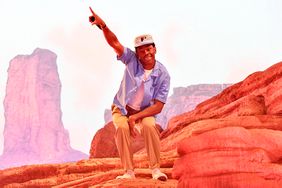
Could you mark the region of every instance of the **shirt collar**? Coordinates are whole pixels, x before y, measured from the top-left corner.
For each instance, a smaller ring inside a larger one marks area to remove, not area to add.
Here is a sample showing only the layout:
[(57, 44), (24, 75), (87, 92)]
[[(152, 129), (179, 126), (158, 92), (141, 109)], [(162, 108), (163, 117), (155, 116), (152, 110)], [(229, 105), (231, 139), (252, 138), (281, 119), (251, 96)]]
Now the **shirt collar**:
[(159, 72), (160, 67), (160, 63), (156, 60), (156, 61), (155, 65), (151, 74), (151, 76), (155, 76), (155, 77), (159, 76), (160, 70)]
[[(155, 77), (159, 76), (159, 71), (160, 73), (159, 68), (160, 70), (160, 65), (158, 61), (156, 59), (156, 62), (152, 72), (150, 75)], [(143, 67), (141, 63), (139, 62), (140, 71), (138, 72), (137, 76), (140, 76), (144, 74), (144, 72), (145, 72)]]

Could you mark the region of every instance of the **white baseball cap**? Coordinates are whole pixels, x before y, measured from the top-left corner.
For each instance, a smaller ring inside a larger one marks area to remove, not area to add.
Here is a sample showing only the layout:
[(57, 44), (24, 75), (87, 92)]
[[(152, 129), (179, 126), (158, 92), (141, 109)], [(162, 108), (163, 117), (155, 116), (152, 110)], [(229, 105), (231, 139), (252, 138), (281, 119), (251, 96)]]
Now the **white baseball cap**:
[(150, 44), (154, 43), (152, 36), (148, 34), (144, 34), (144, 35), (137, 36), (134, 41), (134, 46), (137, 47), (148, 44)]

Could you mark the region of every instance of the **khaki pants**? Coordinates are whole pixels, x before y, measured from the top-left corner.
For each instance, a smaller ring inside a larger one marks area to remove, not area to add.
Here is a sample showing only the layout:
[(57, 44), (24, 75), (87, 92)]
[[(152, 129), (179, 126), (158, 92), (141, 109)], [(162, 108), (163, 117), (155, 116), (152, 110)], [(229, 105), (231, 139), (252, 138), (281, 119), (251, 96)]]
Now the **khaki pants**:
[[(134, 170), (133, 161), (133, 154), (131, 146), (132, 140), (129, 129), (128, 121), (128, 117), (123, 115), (117, 106), (113, 106), (112, 109), (113, 124), (115, 125), (116, 131), (115, 138), (116, 144), (122, 164), (125, 170)], [(160, 135), (159, 131), (156, 127), (155, 122), (155, 118), (151, 116), (152, 117), (146, 117), (140, 120), (140, 124), (141, 134), (144, 138), (145, 146), (149, 160), (149, 164), (152, 169), (160, 167)]]

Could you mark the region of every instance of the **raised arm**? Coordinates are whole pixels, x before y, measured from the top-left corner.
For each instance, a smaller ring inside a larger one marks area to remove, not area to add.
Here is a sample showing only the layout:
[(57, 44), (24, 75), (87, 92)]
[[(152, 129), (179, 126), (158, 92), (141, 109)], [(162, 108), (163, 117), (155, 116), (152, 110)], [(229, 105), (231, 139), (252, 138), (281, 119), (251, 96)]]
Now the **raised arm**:
[(105, 38), (107, 42), (114, 50), (118, 56), (119, 57), (123, 54), (124, 48), (124, 47), (119, 41), (115, 34), (111, 31), (103, 20), (93, 11), (91, 7), (89, 7), (92, 14), (93, 15), (89, 17), (89, 22), (93, 25), (97, 25), (103, 32)]

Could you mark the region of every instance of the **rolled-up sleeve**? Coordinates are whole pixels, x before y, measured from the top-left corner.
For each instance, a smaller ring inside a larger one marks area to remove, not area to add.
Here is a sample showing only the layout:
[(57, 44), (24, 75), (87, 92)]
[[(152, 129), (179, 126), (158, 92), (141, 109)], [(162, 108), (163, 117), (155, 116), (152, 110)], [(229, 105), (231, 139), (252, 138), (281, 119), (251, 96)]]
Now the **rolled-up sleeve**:
[(156, 93), (155, 99), (156, 99), (164, 103), (166, 103), (166, 99), (167, 101), (170, 85), (170, 78), (169, 74), (166, 74), (162, 80), (159, 87), (158, 88), (157, 92)]
[(131, 50), (129, 48), (125, 47), (124, 50), (123, 54), (119, 57), (117, 55), (117, 60), (120, 60), (121, 61), (126, 65), (131, 62), (134, 61), (136, 61), (136, 57), (135, 53)]

